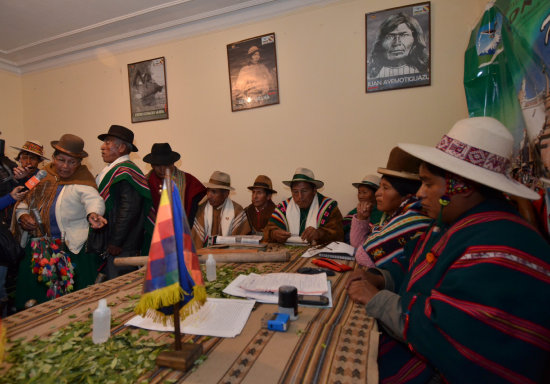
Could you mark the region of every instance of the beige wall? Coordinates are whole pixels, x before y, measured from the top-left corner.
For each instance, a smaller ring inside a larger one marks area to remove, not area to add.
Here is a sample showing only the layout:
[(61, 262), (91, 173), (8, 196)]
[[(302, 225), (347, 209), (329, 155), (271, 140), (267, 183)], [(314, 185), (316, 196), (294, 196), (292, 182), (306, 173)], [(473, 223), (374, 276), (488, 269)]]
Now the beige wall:
[(1, 139), (5, 140), (6, 144), (5, 152), (8, 157), (14, 157), (19, 152), (9, 147), (10, 145), (21, 146), (25, 137), (24, 133), (23, 114), (22, 89), (22, 78), (18, 75), (6, 72), (0, 70), (0, 125)]
[[(407, 4), (401, 0), (338, 1), (326, 6), (310, 7), (294, 13), (255, 23), (115, 55), (98, 49), (97, 59), (22, 76), (23, 117), (25, 137), (37, 138), (46, 144), (67, 131), (82, 136), (91, 155), (87, 163), (95, 175), (102, 167), (97, 135), (106, 132), (111, 123), (128, 126), (136, 133), (136, 145), (141, 149), (133, 159), (144, 169), (148, 169), (141, 159), (150, 149), (152, 142), (168, 142), (183, 155), (179, 166), (205, 181), (214, 169), (230, 172), (236, 191), (232, 198), (243, 205), (249, 203), (249, 192), (246, 188), (260, 172), (271, 176), (279, 193), (274, 200), (279, 201), (289, 195), (289, 190), (280, 183), (291, 177), (296, 167), (303, 166), (313, 169), (317, 177), (326, 183), (323, 193), (338, 200), (344, 213), (356, 204), (355, 190), (350, 184), (385, 165), (389, 151), (398, 141), (435, 144), (454, 121), (467, 116), (463, 86), (463, 56), (471, 30), (485, 5), (485, 0), (432, 0), (432, 86), (365, 94), (365, 13)], [(228, 43), (271, 32), (276, 34), (280, 95), (280, 105), (231, 113), (226, 48)], [(170, 119), (134, 124), (130, 123), (127, 64), (160, 56), (166, 56), (167, 82)], [(14, 123), (20, 127), (22, 118), (14, 117)], [(18, 84), (13, 84), (14, 94), (20, 92)]]

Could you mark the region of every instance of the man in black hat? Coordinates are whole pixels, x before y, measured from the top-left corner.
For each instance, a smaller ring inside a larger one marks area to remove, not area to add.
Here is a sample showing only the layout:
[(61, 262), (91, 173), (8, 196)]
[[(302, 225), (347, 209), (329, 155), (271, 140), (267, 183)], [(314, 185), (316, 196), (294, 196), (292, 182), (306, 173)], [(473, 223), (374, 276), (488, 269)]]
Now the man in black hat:
[(190, 228), (193, 224), (198, 207), (199, 203), (206, 194), (206, 188), (197, 178), (190, 174), (180, 170), (175, 166), (175, 162), (181, 158), (180, 154), (172, 150), (171, 146), (167, 143), (154, 143), (151, 149), (151, 152), (144, 157), (143, 161), (151, 164), (152, 169), (146, 176), (151, 192), (154, 210), (158, 208), (166, 169), (170, 169), (171, 176), (178, 188)]
[(89, 240), (91, 250), (101, 253), (107, 261), (105, 271), (108, 280), (132, 270), (115, 267), (113, 262), (115, 257), (126, 256), (147, 255), (149, 249), (154, 223), (152, 219), (152, 202), (151, 195), (146, 178), (142, 172), (130, 159), (129, 154), (138, 151), (137, 147), (133, 144), (134, 138), (133, 132), (124, 126), (112, 125), (107, 133), (97, 136), (103, 142), (101, 149), (102, 158), (108, 164), (95, 179), (101, 196), (105, 199), (106, 210), (104, 215), (108, 223), (103, 229), (94, 231)]

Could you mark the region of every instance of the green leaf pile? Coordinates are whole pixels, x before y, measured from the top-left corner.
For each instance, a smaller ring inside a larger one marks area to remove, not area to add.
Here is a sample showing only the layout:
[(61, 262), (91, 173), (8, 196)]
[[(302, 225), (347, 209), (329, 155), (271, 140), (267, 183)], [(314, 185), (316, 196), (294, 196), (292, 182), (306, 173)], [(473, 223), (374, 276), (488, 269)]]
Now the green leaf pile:
[(16, 340), (8, 351), (7, 362), (13, 364), (0, 381), (7, 383), (108, 383), (119, 384), (136, 382), (138, 378), (146, 372), (154, 368), (157, 355), (161, 350), (168, 349), (168, 345), (160, 344), (151, 339), (142, 339), (143, 333), (136, 333), (126, 330), (109, 338), (106, 343), (94, 345), (91, 338), (91, 322), (75, 322), (55, 332), (46, 338), (35, 338), (29, 341), (20, 339)]

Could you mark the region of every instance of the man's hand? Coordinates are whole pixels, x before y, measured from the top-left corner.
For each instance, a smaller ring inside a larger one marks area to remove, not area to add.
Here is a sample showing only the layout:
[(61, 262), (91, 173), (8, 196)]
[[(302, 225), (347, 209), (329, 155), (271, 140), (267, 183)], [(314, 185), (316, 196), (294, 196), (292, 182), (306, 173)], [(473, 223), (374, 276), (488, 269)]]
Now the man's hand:
[(19, 180), (23, 179), (29, 175), (31, 171), (31, 170), (25, 167), (17, 166), (19, 167), (13, 168), (14, 179)]
[(117, 256), (121, 254), (122, 252), (122, 248), (114, 245), (108, 245), (107, 250), (108, 253), (113, 256)]
[(380, 290), (377, 288), (367, 280), (354, 280), (350, 285), (347, 290), (348, 294), (353, 301), (366, 305)]
[(37, 230), (38, 226), (34, 218), (29, 214), (24, 214), (20, 216), (19, 220), (18, 220), (20, 225), (24, 230), (28, 231), (32, 231)]
[(309, 243), (313, 244), (315, 241), (316, 243), (321, 239), (322, 235), (322, 232), (318, 229), (316, 229), (310, 226), (305, 229), (301, 236), (301, 238)]
[(287, 239), (291, 236), (291, 233), (283, 230), (284, 229), (275, 229), (271, 234), (272, 237), (276, 242), (281, 243), (285, 243)]
[(27, 191), (23, 191), (21, 190), (25, 187), (21, 186), (17, 186), (19, 187), (15, 187), (10, 193), (11, 197), (15, 200), (18, 201), (22, 200), (25, 197), (28, 192), (28, 189)]
[(370, 217), (372, 210), (372, 203), (368, 202), (362, 202), (360, 201), (357, 206), (357, 213), (356, 215), (357, 219), (362, 220), (368, 220)]
[(92, 229), (99, 229), (106, 225), (107, 224), (107, 220), (102, 216), (97, 214), (98, 213), (93, 212), (88, 215), (88, 221)]
[(348, 290), (352, 283), (356, 281), (360, 281), (364, 280), (367, 281), (379, 290), (384, 289), (385, 285), (385, 280), (383, 276), (378, 274), (366, 271), (362, 269), (356, 269), (348, 275), (348, 278), (345, 286)]

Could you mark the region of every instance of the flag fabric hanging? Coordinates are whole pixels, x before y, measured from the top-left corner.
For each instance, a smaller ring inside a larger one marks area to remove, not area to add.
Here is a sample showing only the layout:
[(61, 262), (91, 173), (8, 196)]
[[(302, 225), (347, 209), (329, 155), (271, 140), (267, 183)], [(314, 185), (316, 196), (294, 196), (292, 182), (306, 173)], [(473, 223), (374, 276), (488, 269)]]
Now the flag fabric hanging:
[(206, 300), (206, 291), (204, 286), (197, 256), (191, 239), (190, 232), (177, 188), (172, 181), (172, 205), (170, 202), (169, 191), (165, 180), (161, 195), (150, 249), (145, 278), (143, 293), (135, 309), (136, 313), (142, 316), (151, 316), (164, 323), (171, 322), (175, 303), (180, 303), (180, 320), (184, 318), (199, 308)]

